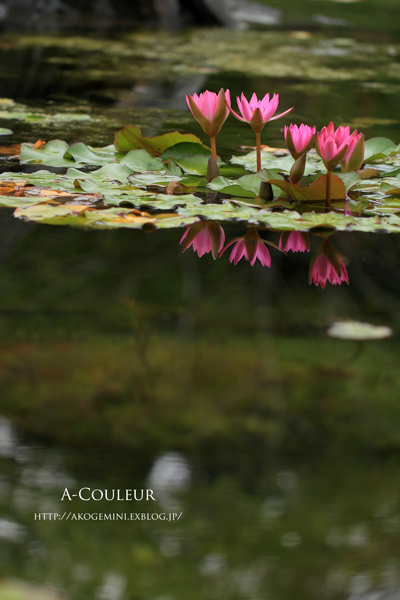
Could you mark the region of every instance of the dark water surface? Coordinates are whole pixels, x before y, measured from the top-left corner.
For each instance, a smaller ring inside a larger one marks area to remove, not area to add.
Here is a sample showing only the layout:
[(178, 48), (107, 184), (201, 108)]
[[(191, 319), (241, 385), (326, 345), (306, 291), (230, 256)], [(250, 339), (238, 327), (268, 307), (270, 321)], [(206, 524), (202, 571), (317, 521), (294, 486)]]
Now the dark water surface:
[[(395, 235), (336, 233), (331, 240), (347, 264), (350, 285), (318, 287), (308, 284), (308, 265), (321, 240), (312, 235), (310, 253), (284, 255), (271, 249), (272, 268), (229, 263), (227, 254), (217, 260), (178, 247), (183, 230), (156, 231), (152, 234), (132, 230), (94, 231), (30, 224), (16, 220), (7, 208), (0, 211), (0, 577), (49, 587), (47, 594), (74, 599), (130, 600), (237, 599), (262, 600), (342, 599), (371, 590), (396, 589), (400, 582), (400, 463), (400, 394), (399, 349), (400, 304), (399, 241)], [(191, 30), (178, 33), (139, 31), (113, 37), (53, 35), (5, 36), (1, 46), (0, 95), (25, 106), (25, 120), (0, 120), (15, 131), (2, 144), (58, 138), (100, 145), (111, 144), (115, 130), (134, 122), (149, 136), (177, 129), (203, 135), (185, 107), (184, 93), (229, 87), (232, 94), (279, 92), (282, 110), (295, 105), (291, 120), (317, 126), (349, 124), (371, 136), (386, 136), (399, 143), (400, 41), (395, 30), (317, 29), (303, 26), (282, 31)], [(328, 338), (329, 324), (348, 319), (391, 327), (395, 334), (389, 339), (361, 342)], [(72, 495), (81, 490), (152, 489), (157, 501), (61, 500), (66, 487)], [(229, 118), (218, 138), (220, 154), (226, 160), (239, 146), (254, 144), (251, 130)], [(283, 147), (283, 120), (266, 125), (263, 142)], [(90, 120), (66, 120), (56, 116), (66, 112), (90, 115)], [(245, 234), (239, 225), (228, 224), (224, 230), (230, 238)], [(16, 160), (4, 160), (4, 170), (20, 168)], [(33, 598), (31, 587), (20, 590), (18, 598)], [(59, 513), (59, 521), (44, 519), (43, 513)], [(168, 522), (151, 516), (179, 514)], [(100, 522), (98, 514), (114, 515), (114, 520)], [(9, 598), (0, 586), (0, 599)]]

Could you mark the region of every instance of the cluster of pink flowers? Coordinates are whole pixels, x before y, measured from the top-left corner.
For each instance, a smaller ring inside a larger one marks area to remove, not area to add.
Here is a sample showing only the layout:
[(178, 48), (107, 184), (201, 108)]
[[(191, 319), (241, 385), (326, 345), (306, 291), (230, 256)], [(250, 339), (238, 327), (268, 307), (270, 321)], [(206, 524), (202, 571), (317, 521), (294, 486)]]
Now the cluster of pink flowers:
[(254, 131), (261, 131), (268, 121), (277, 119), (291, 111), (293, 107), (278, 115), (275, 115), (279, 102), (279, 94), (274, 94), (271, 100), (268, 93), (262, 99), (258, 100), (257, 96), (254, 92), (249, 102), (242, 93), (241, 98), (237, 97), (237, 103), (241, 116), (236, 113), (231, 107), (230, 94), (229, 90), (224, 91), (222, 88), (218, 94), (208, 91), (203, 92), (199, 95), (195, 94), (186, 96), (186, 101), (194, 117), (200, 124), (207, 135), (214, 136), (218, 133), (229, 114), (229, 110), (238, 119), (251, 125)]
[[(233, 244), (229, 260), (235, 265), (243, 258), (253, 266), (258, 258), (262, 266), (271, 267), (271, 255), (266, 245), (270, 245), (284, 252), (292, 251), (297, 252), (311, 251), (308, 233), (294, 231), (281, 233), (278, 246), (262, 238), (256, 228), (252, 227), (242, 236), (234, 239), (225, 245), (225, 234), (220, 224), (215, 221), (201, 221), (186, 229), (180, 241), (184, 252), (190, 247), (197, 252), (200, 257), (211, 252), (214, 259), (220, 257)], [(335, 285), (344, 282), (349, 283), (347, 271), (342, 258), (337, 253), (328, 239), (324, 239), (310, 264), (309, 281), (324, 288), (327, 281)]]
[[(284, 128), (284, 136), (287, 148), (295, 161), (290, 172), (290, 182), (298, 186), (305, 170), (306, 156), (314, 145), (327, 170), (326, 183), (326, 207), (330, 206), (331, 173), (340, 164), (343, 172), (360, 170), (363, 164), (365, 143), (364, 135), (355, 130), (351, 132), (349, 126), (341, 126), (336, 129), (332, 121), (328, 126), (324, 127), (318, 133), (315, 126), (290, 124)], [(243, 257), (253, 266), (258, 259), (263, 266), (271, 267), (271, 257), (267, 245), (274, 246), (281, 251), (305, 252), (310, 250), (308, 234), (301, 232), (285, 232), (281, 234), (279, 246), (263, 239), (255, 227), (251, 227), (244, 236), (232, 240), (225, 246), (225, 235), (219, 223), (203, 221), (187, 228), (181, 240), (184, 252), (191, 245), (199, 256), (211, 252), (215, 260), (219, 257), (231, 246), (230, 261), (236, 265)], [(268, 93), (260, 101), (254, 93), (249, 102), (243, 94), (236, 99), (240, 115), (231, 108), (230, 91), (221, 89), (218, 94), (209, 91), (199, 94), (187, 95), (186, 100), (193, 115), (203, 128), (204, 132), (210, 136), (212, 155), (217, 162), (215, 138), (230, 112), (239, 120), (248, 123), (256, 134), (257, 171), (261, 170), (261, 151), (260, 134), (266, 123), (288, 114), (293, 107), (277, 115), (279, 95), (275, 94), (270, 98)], [(349, 283), (347, 271), (342, 258), (337, 254), (327, 237), (321, 244), (310, 265), (309, 281), (324, 288), (327, 281), (335, 285), (344, 282)]]
[[(248, 123), (256, 133), (257, 165), (257, 170), (261, 170), (261, 158), (260, 133), (267, 122), (277, 119), (289, 113), (294, 107), (276, 115), (279, 102), (279, 94), (274, 94), (271, 99), (268, 93), (260, 100), (254, 92), (249, 102), (243, 94), (236, 99), (240, 115), (231, 108), (230, 91), (221, 89), (218, 94), (208, 91), (199, 95), (195, 94), (186, 96), (187, 103), (193, 115), (203, 128), (204, 132), (210, 136), (213, 159), (217, 160), (215, 144), (215, 137), (220, 130), (230, 111), (238, 120)], [(329, 173), (340, 164), (344, 172), (361, 169), (364, 156), (364, 135), (356, 131), (350, 132), (350, 127), (339, 126), (336, 130), (332, 122), (327, 126), (322, 128), (320, 132), (316, 133), (316, 128), (305, 124), (285, 126), (284, 133), (286, 144), (291, 154), (296, 161), (300, 160), (313, 146), (315, 141), (316, 150)], [(297, 166), (291, 177), (292, 182), (301, 178), (301, 166)]]
[(230, 94), (229, 90), (224, 91), (222, 88), (218, 94), (208, 91), (204, 92), (199, 95), (195, 94), (186, 96), (187, 103), (194, 117), (200, 124), (206, 134), (210, 136), (211, 149), (214, 160), (217, 161), (215, 137), (220, 130), (230, 111), (238, 119), (249, 124), (256, 133), (257, 161), (257, 170), (261, 170), (261, 157), (260, 132), (268, 121), (277, 119), (291, 111), (293, 107), (278, 115), (275, 115), (279, 102), (279, 95), (275, 93), (271, 99), (268, 93), (263, 98), (259, 100), (254, 92), (249, 103), (242, 92), (241, 98), (237, 97), (237, 103), (241, 116), (236, 113), (231, 107)]

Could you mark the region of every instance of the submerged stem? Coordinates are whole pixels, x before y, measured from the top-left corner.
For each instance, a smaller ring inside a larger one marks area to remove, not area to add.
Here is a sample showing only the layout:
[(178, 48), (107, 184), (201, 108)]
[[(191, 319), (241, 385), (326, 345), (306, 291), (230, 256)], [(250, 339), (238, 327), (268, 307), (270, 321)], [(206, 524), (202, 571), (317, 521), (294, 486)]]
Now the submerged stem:
[(260, 132), (256, 132), (256, 142), (257, 162), (257, 171), (258, 173), (261, 169), (261, 139)]
[(330, 208), (331, 192), (331, 181), (332, 171), (328, 171), (327, 174), (326, 194), (326, 208)]
[(210, 136), (210, 140), (211, 150), (212, 156), (216, 163), (217, 163), (216, 145), (215, 136)]

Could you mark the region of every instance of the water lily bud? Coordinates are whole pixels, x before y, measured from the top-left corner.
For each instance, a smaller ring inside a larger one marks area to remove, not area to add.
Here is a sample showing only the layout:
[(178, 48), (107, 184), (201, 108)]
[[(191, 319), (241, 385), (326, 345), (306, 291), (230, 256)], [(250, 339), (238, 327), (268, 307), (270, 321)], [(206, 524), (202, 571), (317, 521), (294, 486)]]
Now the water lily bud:
[(357, 134), (357, 130), (355, 130), (348, 140), (348, 149), (346, 153), (345, 157), (341, 164), (342, 172), (357, 171), (361, 168), (364, 160), (365, 142), (364, 134)]
[(299, 128), (297, 125), (291, 124), (289, 127), (285, 126), (284, 131), (285, 141), (288, 149), (293, 158), (297, 160), (303, 153), (307, 153), (312, 147), (314, 143), (316, 131), (316, 127), (311, 127), (302, 123)]
[(290, 178), (290, 183), (295, 184), (299, 182), (303, 176), (305, 168), (306, 162), (306, 154), (304, 153), (296, 160), (291, 169), (289, 178)]

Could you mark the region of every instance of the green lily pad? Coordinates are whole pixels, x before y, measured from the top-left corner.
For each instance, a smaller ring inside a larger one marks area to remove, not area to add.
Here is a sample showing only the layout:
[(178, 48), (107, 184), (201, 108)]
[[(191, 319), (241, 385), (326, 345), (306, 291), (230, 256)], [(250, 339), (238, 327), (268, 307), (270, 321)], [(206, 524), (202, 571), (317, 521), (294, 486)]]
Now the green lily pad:
[(179, 142), (163, 151), (161, 157), (164, 161), (168, 158), (172, 158), (177, 161), (187, 157), (201, 155), (209, 157), (211, 154), (211, 150), (207, 147), (200, 143), (186, 142)]
[(342, 339), (360, 341), (382, 339), (392, 336), (393, 332), (388, 326), (378, 326), (368, 323), (352, 321), (338, 321), (331, 325), (327, 332), (328, 336)]
[(62, 140), (51, 140), (41, 148), (34, 148), (33, 145), (23, 144), (21, 146), (20, 160), (21, 164), (28, 164), (33, 163), (42, 164), (55, 167), (68, 167), (76, 162), (71, 158), (66, 160), (64, 157), (68, 149), (68, 144)]
[[(286, 195), (294, 200), (311, 202), (309, 201), (323, 201), (326, 199), (327, 179), (327, 175), (323, 175), (311, 184), (308, 186), (300, 187), (287, 181), (273, 179), (268, 182), (281, 189)], [(342, 179), (333, 174), (331, 177), (331, 201), (346, 199), (346, 189)]]
[(57, 113), (53, 115), (48, 116), (48, 119), (55, 122), (86, 122), (91, 120), (91, 116), (88, 114), (76, 113), (72, 113), (67, 112), (63, 113)]
[(389, 195), (399, 195), (400, 193), (400, 179), (398, 178), (385, 178), (381, 184), (379, 189), (383, 193)]
[(106, 182), (104, 181), (115, 182), (121, 184), (126, 184), (128, 181), (128, 176), (133, 173), (132, 169), (126, 165), (118, 163), (110, 163), (92, 172), (86, 173), (75, 168), (69, 168), (64, 176), (58, 179), (63, 181), (64, 177), (74, 180), (75, 178), (92, 180), (95, 182)]
[(196, 155), (194, 156), (189, 156), (176, 161), (177, 163), (185, 173), (202, 176), (207, 176), (208, 162), (209, 157), (204, 155)]
[(143, 149), (153, 156), (159, 156), (168, 148), (182, 142), (189, 142), (202, 145), (201, 140), (192, 134), (182, 134), (176, 131), (151, 138), (143, 136), (140, 129), (136, 125), (131, 125), (117, 132), (115, 136), (115, 147), (118, 152), (128, 152), (134, 149)]
[(101, 166), (107, 163), (110, 163), (116, 160), (117, 156), (114, 145), (110, 145), (104, 148), (94, 148), (79, 142), (69, 146), (64, 156), (65, 159), (72, 157), (77, 164), (81, 164)]
[(254, 199), (257, 194), (260, 187), (260, 181), (256, 174), (255, 176), (249, 176), (252, 177), (257, 177), (258, 181), (258, 188), (257, 193), (251, 189), (247, 189), (240, 184), (238, 180), (231, 180), (227, 178), (220, 176), (213, 179), (208, 185), (209, 188), (214, 191), (218, 191), (227, 194), (238, 197), (245, 197)]
[(167, 176), (180, 177), (183, 175), (183, 171), (172, 157), (171, 157), (169, 158), (168, 159), (168, 167), (165, 173)]
[(394, 142), (386, 138), (378, 137), (376, 138), (372, 138), (366, 141), (365, 143), (364, 162), (370, 161), (369, 162), (384, 158), (390, 156), (395, 155), (400, 149), (400, 144), (396, 145)]
[(147, 152), (146, 150), (142, 149), (132, 150), (127, 153), (124, 158), (121, 159), (121, 164), (128, 166), (132, 171), (142, 173), (148, 171), (159, 171), (165, 168), (163, 161), (159, 158), (154, 157)]
[(14, 133), (13, 132), (11, 129), (5, 128), (0, 127), (0, 136), (10, 135)]
[[(290, 154), (283, 156), (275, 156), (271, 153), (263, 152), (261, 154), (261, 164), (263, 169), (272, 169), (284, 173), (289, 173), (295, 161)], [(230, 163), (242, 165), (249, 171), (257, 171), (257, 156), (255, 151), (253, 151), (243, 156), (233, 156)], [(304, 174), (305, 176), (321, 172), (325, 172), (325, 168), (321, 159), (314, 153), (308, 153)]]
[(349, 172), (339, 173), (339, 172), (334, 175), (338, 177), (344, 182), (346, 192), (348, 191), (357, 185), (361, 180), (360, 175), (355, 171), (351, 171)]

